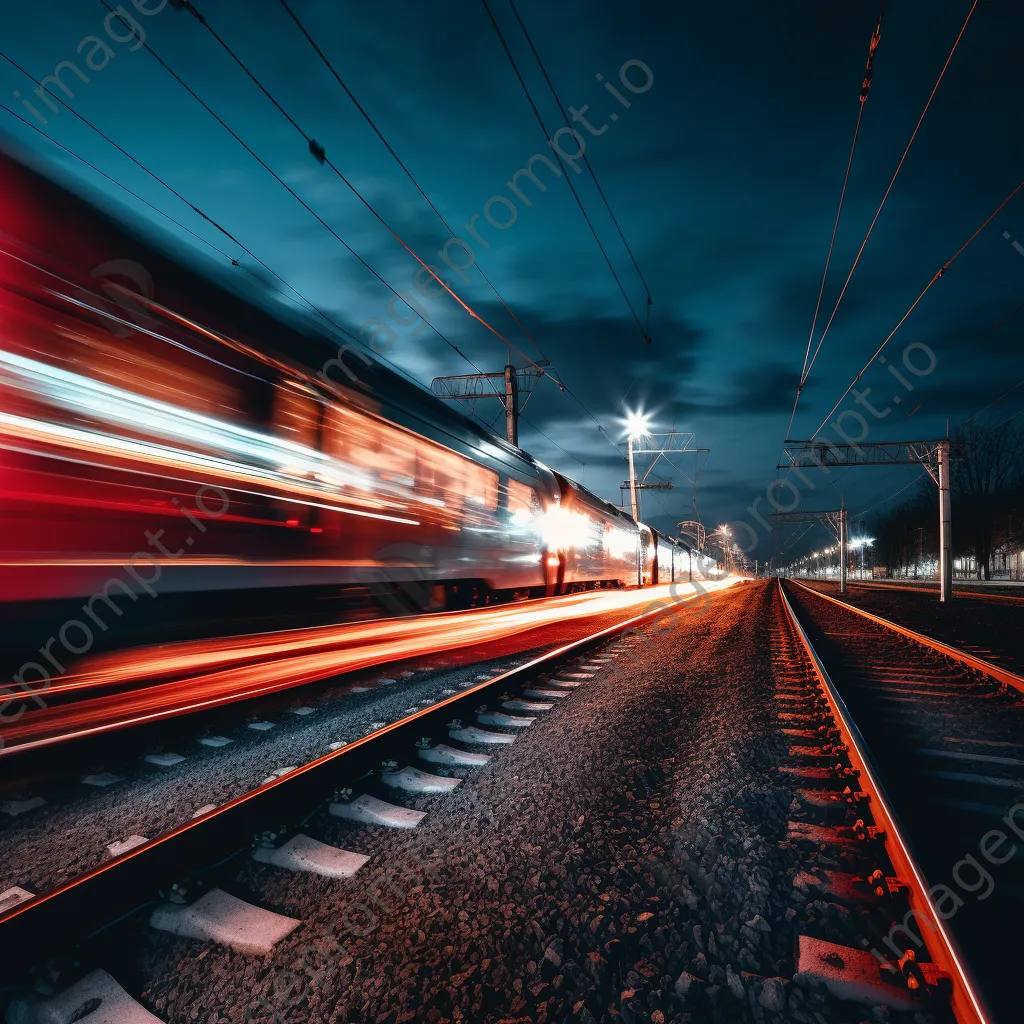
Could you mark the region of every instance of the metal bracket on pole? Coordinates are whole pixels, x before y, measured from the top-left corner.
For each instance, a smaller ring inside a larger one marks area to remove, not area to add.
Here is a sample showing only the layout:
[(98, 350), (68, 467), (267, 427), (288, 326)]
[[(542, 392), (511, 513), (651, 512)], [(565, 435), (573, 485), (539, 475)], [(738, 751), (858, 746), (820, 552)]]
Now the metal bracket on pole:
[[(540, 378), (540, 372), (532, 367), (518, 369), (507, 364), (502, 372), (458, 375), (434, 378), (431, 384), (431, 392), (438, 397), (452, 401), (473, 401), (487, 399), (499, 399), (505, 410), (505, 435), (510, 444), (518, 447), (518, 422), (522, 404), (519, 397), (525, 393), (528, 399)], [(541, 360), (536, 366), (546, 366), (551, 364), (546, 360)], [(503, 386), (496, 384), (500, 380)]]
[(828, 528), (838, 543), (840, 558), (840, 595), (847, 594), (848, 523), (848, 513), (844, 505), (839, 510), (826, 510), (814, 511), (804, 510), (776, 513), (768, 517), (774, 523), (820, 523)]
[(939, 488), (940, 583), (940, 602), (949, 602), (952, 597), (952, 555), (951, 534), (950, 461), (963, 457), (963, 444), (946, 438), (938, 440), (853, 444), (835, 444), (825, 441), (786, 441), (784, 451), (787, 462), (780, 462), (776, 468), (794, 469), (800, 476), (802, 468), (816, 468), (826, 474), (835, 467), (922, 465)]

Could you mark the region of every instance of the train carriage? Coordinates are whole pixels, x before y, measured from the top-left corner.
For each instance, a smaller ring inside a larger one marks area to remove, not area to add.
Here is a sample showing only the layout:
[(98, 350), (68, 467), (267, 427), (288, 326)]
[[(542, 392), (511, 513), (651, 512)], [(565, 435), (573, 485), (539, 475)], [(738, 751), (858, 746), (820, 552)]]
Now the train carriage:
[[(97, 595), (120, 616), (114, 600), (153, 589), (187, 598), (189, 615), (213, 615), (242, 595), (264, 594), (266, 606), (308, 591), (417, 594), (409, 610), (454, 607), (603, 586), (630, 586), (677, 580), (679, 547), (573, 481), (549, 469), (374, 360), (325, 359), (325, 338), (194, 274), (63, 189), (9, 158), (0, 157), (0, 605), (7, 608), (89, 600)], [(128, 558), (136, 571), (121, 572)]]

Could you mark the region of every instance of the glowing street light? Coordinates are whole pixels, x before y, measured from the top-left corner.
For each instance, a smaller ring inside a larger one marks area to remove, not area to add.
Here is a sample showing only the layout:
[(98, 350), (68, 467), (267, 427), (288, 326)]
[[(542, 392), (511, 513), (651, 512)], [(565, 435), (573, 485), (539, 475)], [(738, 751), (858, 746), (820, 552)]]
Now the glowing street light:
[(627, 411), (626, 424), (626, 431), (628, 440), (632, 442), (650, 434), (650, 416), (639, 411)]
[(714, 532), (722, 537), (722, 542), (721, 546), (726, 562), (726, 569), (729, 573), (733, 571), (732, 560), (729, 540), (731, 533), (727, 525), (723, 524)]
[(627, 410), (626, 421), (626, 430), (628, 445), (628, 457), (631, 503), (631, 510), (634, 521), (640, 522), (636, 485), (634, 463), (634, 442), (645, 436), (649, 436), (650, 417), (638, 410), (633, 411)]
[(875, 538), (863, 536), (851, 540), (848, 545), (855, 550), (860, 549), (860, 577), (863, 581), (865, 577), (865, 553), (866, 549), (873, 546)]

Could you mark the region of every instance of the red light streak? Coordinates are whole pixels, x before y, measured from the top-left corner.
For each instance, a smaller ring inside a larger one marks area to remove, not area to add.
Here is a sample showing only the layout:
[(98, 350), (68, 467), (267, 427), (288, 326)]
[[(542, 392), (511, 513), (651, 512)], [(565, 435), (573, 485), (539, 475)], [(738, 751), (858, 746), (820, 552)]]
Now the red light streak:
[[(70, 735), (83, 736), (198, 711), (326, 679), (375, 665), (429, 655), (512, 636), (541, 626), (666, 602), (690, 600), (700, 592), (690, 583), (633, 590), (583, 594), (491, 609), (448, 613), (199, 641), (108, 654), (87, 659), (80, 672), (56, 679), (47, 692), (49, 697), (81, 691), (81, 700), (28, 713), (4, 729), (5, 754), (20, 747), (49, 745)], [(132, 684), (147, 679), (148, 685), (98, 697), (90, 694), (105, 687)], [(701, 585), (706, 592), (724, 589), (739, 580), (733, 578)]]

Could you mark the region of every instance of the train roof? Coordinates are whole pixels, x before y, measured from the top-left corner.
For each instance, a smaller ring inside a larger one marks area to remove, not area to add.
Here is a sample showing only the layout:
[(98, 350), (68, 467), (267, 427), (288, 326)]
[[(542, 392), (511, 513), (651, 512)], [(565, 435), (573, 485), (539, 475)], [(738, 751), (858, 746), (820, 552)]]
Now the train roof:
[(556, 471), (555, 476), (591, 506), (601, 510), (612, 516), (624, 519), (630, 523), (636, 525), (631, 515), (610, 502), (600, 497), (578, 482)]
[[(143, 266), (155, 282), (155, 300), (224, 335), (252, 342), (254, 348), (286, 359), (315, 378), (326, 365), (350, 339), (285, 304), (278, 296), (258, 289), (243, 278), (244, 271), (235, 272), (183, 246), (156, 227), (127, 223), (132, 211), (105, 196), (85, 196), (53, 178), (52, 173), (29, 165), (30, 155), (11, 151), (0, 148), (0, 192), (3, 198), (2, 222), (13, 218), (22, 230), (31, 230), (33, 245), (42, 253), (59, 258), (74, 270), (96, 267), (112, 259), (131, 259)], [(348, 362), (373, 397), (390, 407), (411, 413), (413, 420), (425, 422), (468, 447), (500, 453), (503, 462), (519, 462), (534, 475), (551, 472), (528, 453), (482, 427), (416, 383), (383, 363), (360, 344), (357, 349), (371, 361)], [(339, 379), (340, 370), (330, 376), (334, 386), (357, 399), (363, 397), (360, 390)], [(97, 281), (79, 274), (79, 284), (95, 290)], [(33, 221), (26, 208), (45, 212)]]

